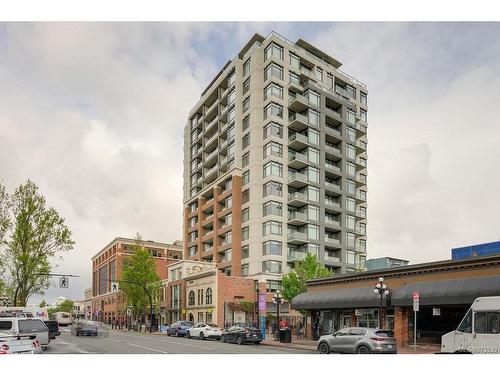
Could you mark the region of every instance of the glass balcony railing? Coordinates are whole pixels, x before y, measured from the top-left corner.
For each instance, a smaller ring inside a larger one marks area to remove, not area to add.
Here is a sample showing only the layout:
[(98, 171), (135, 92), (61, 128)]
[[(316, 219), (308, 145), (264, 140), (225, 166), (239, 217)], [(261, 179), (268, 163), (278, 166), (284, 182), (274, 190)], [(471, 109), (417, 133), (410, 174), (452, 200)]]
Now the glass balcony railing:
[(299, 172), (295, 172), (291, 171), (293, 172), (289, 172), (289, 176), (288, 181), (290, 182), (295, 181), (299, 181), (307, 183), (308, 181), (307, 175), (304, 174)]
[(332, 255), (330, 255), (326, 253), (324, 257), (325, 260), (334, 262), (339, 263), (341, 262), (340, 258)]
[(288, 193), (288, 200), (298, 200), (307, 201), (307, 197), (305, 193), (298, 192)]
[(297, 220), (306, 221), (308, 220), (307, 215), (305, 212), (296, 211), (292, 211), (288, 213), (288, 219), (291, 220)]
[(307, 234), (303, 232), (293, 231), (292, 231), (288, 233), (288, 240), (296, 240), (307, 241)]

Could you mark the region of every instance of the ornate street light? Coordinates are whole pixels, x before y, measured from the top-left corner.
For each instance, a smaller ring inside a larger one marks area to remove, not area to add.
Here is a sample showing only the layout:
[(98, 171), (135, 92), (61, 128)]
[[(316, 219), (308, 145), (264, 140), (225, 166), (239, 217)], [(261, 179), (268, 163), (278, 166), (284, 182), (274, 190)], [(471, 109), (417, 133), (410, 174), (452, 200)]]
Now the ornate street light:
[(383, 297), (388, 295), (390, 292), (387, 286), (384, 282), (384, 278), (383, 277), (379, 277), (378, 282), (375, 286), (373, 290), (374, 293), (378, 295), (380, 299), (379, 312), (379, 325), (378, 323), (380, 330), (382, 327), (382, 309)]
[(281, 290), (277, 290), (273, 296), (272, 300), (275, 305), (276, 303), (277, 309), (277, 320), (278, 330), (279, 328), (280, 321), (279, 319), (280, 305), (283, 304), (284, 300), (284, 298), (280, 291)]

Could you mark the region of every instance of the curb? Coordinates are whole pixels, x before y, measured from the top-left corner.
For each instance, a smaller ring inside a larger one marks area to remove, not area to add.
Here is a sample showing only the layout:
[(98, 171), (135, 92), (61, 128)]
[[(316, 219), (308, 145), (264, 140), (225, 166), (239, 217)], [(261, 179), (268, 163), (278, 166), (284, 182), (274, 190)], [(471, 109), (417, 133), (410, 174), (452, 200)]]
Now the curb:
[(293, 344), (289, 345), (279, 345), (272, 343), (267, 342), (262, 340), (261, 345), (270, 346), (274, 347), (291, 349), (300, 350), (307, 350), (316, 352), (316, 348), (311, 346), (307, 346), (305, 345), (300, 347)]

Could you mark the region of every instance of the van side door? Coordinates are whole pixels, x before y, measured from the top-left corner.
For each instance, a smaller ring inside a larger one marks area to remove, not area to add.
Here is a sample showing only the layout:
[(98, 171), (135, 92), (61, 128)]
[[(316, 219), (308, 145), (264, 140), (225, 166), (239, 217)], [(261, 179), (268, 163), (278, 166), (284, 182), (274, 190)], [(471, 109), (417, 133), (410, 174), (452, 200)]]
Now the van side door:
[(500, 311), (474, 311), (474, 332), (472, 336), (472, 341), (470, 347), (470, 352), (475, 353), (488, 354), (499, 353), (500, 347)]

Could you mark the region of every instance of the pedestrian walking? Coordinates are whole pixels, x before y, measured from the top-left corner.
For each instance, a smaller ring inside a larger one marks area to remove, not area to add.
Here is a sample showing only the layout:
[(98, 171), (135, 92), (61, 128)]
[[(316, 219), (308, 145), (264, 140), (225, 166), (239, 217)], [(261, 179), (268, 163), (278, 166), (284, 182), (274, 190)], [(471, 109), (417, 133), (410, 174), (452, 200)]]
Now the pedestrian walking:
[(297, 339), (301, 339), (303, 334), (303, 326), (301, 322), (299, 321), (296, 327), (296, 333)]

